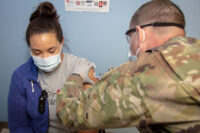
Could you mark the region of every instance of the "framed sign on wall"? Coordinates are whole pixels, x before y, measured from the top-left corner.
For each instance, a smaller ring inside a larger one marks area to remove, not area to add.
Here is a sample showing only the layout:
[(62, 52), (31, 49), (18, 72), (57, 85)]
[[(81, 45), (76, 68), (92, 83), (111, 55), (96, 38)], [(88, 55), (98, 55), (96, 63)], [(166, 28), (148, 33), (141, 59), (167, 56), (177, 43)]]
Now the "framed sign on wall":
[(66, 11), (82, 11), (97, 12), (109, 12), (109, 0), (65, 0), (65, 7)]

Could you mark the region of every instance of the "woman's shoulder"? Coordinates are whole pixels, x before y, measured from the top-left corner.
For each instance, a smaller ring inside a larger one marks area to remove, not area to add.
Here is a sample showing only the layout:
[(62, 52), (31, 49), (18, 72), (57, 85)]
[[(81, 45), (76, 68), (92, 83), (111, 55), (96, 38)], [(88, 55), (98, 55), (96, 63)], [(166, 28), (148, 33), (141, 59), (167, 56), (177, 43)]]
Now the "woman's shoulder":
[(68, 53), (64, 53), (64, 56), (67, 58), (82, 58), (74, 55), (75, 54)]
[(91, 62), (86, 59), (87, 58), (77, 56), (70, 53), (64, 53), (65, 59), (67, 62), (72, 61), (73, 62), (82, 61)]

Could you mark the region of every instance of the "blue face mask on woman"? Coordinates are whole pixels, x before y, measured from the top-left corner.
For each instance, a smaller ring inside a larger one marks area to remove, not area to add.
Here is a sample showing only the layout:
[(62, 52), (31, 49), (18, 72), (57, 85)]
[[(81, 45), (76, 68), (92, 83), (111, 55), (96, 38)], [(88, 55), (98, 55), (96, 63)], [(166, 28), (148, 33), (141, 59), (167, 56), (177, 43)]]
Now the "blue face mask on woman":
[(34, 64), (41, 70), (45, 72), (51, 72), (56, 69), (58, 65), (59, 65), (61, 61), (61, 56), (60, 58), (61, 53), (61, 49), (60, 52), (57, 54), (46, 58), (42, 58), (40, 57), (34, 56), (31, 54), (32, 57), (34, 61)]

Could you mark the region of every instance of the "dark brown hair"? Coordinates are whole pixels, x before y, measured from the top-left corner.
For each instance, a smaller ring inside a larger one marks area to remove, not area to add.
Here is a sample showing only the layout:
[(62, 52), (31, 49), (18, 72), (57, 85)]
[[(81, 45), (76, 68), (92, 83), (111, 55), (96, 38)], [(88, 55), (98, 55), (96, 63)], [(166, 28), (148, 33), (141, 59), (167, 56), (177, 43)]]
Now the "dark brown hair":
[(30, 21), (26, 31), (26, 41), (29, 47), (30, 45), (30, 40), (31, 35), (36, 34), (46, 33), (53, 32), (51, 33), (56, 33), (56, 36), (59, 42), (61, 43), (63, 38), (63, 34), (61, 26), (59, 22), (59, 17), (52, 3), (48, 2), (42, 2), (44, 3), (40, 3), (36, 10), (31, 14), (29, 21)]
[(155, 22), (166, 22), (177, 23), (182, 25), (185, 26), (185, 20), (184, 15), (180, 8), (172, 2), (169, 0), (151, 0), (143, 5), (136, 11), (131, 20), (130, 27), (131, 28), (135, 27), (138, 25), (142, 25)]

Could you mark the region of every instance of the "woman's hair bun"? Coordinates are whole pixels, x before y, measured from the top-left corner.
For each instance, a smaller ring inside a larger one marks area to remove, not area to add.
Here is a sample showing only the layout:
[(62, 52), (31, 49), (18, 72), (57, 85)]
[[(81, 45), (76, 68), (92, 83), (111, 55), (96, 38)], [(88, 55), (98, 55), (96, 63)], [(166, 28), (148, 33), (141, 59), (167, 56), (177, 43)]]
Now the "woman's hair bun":
[(44, 3), (40, 3), (36, 10), (33, 12), (30, 18), (30, 22), (31, 21), (37, 18), (41, 17), (52, 19), (57, 19), (59, 18), (57, 14), (56, 10), (53, 5), (52, 3), (48, 2), (42, 2)]

